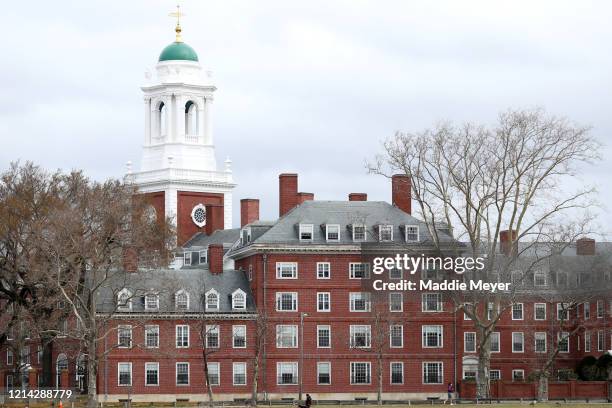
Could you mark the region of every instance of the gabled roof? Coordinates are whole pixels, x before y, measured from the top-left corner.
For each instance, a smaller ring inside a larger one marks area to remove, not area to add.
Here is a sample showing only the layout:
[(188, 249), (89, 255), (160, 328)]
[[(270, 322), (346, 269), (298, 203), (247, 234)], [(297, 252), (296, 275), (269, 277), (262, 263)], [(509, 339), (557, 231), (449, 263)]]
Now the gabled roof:
[(184, 249), (189, 249), (204, 248), (211, 244), (225, 244), (230, 247), (235, 241), (239, 239), (240, 230), (238, 227), (233, 229), (218, 230), (209, 235), (199, 232), (192, 236), (183, 246)]

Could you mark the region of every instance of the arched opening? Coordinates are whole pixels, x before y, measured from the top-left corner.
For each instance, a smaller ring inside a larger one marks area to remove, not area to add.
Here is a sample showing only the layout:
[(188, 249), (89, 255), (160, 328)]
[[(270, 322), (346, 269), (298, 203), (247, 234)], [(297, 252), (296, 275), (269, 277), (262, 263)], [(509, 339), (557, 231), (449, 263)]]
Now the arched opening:
[(67, 354), (62, 353), (60, 354), (59, 354), (56, 360), (56, 388), (68, 388), (68, 384), (62, 384), (61, 381), (61, 375), (63, 370), (67, 370), (68, 368), (68, 359), (66, 355)]
[(158, 116), (157, 120), (159, 132), (159, 136), (162, 137), (166, 136), (167, 132), (167, 108), (164, 102), (160, 102), (158, 110)]
[(199, 132), (198, 114), (197, 105), (192, 101), (188, 101), (185, 106), (185, 131), (187, 136), (197, 136)]

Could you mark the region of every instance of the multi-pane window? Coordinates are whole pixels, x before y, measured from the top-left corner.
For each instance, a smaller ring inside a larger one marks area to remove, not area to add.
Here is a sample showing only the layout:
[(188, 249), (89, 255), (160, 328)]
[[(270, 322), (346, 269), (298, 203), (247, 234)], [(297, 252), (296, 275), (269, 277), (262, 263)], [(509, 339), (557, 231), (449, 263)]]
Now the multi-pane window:
[(443, 384), (443, 367), (442, 362), (423, 362), (423, 384)]
[(329, 242), (336, 242), (340, 240), (340, 226), (336, 224), (332, 224), (334, 225), (326, 225), (326, 240)]
[(150, 386), (155, 386), (159, 385), (159, 363), (153, 362), (145, 363), (145, 385)]
[(11, 366), (14, 364), (13, 353), (11, 349), (7, 349), (6, 352), (6, 362), (7, 366)]
[(297, 271), (298, 266), (296, 262), (276, 262), (276, 279), (297, 279), (298, 275), (298, 269)]
[(402, 269), (396, 268), (398, 267), (394, 267), (389, 270), (389, 279), (402, 279), (403, 276)]
[(605, 305), (603, 300), (597, 300), (596, 306), (597, 318), (603, 318), (605, 313)]
[(389, 311), (392, 312), (399, 312), (403, 311), (403, 294), (400, 292), (393, 292), (389, 293)]
[(569, 333), (567, 332), (559, 332), (557, 337), (558, 341), (558, 344), (559, 352), (565, 353), (569, 353)]
[(118, 293), (117, 298), (117, 309), (120, 311), (128, 311), (132, 309), (132, 293), (127, 289), (123, 289)]
[(298, 362), (277, 362), (277, 385), (298, 384)]
[(494, 302), (487, 302), (486, 309), (486, 319), (489, 320), (493, 320), (494, 312), (495, 305)]
[(605, 341), (604, 332), (603, 330), (599, 330), (597, 333), (597, 350), (599, 351), (603, 351), (605, 346)]
[(175, 308), (178, 310), (188, 310), (189, 308), (189, 295), (186, 291), (182, 290), (179, 290), (175, 295)]
[(442, 297), (440, 293), (422, 293), (422, 312), (437, 312), (442, 311)]
[(587, 331), (585, 331), (584, 334), (584, 343), (585, 341), (584, 347), (584, 351), (587, 352), (591, 352), (591, 333)]
[(514, 369), (516, 370), (512, 370), (512, 380), (515, 381), (523, 381), (525, 377), (524, 374), (524, 370), (522, 369)]
[(524, 352), (524, 333), (522, 332), (513, 332), (512, 335), (512, 352), (515, 353), (520, 353)]
[(302, 241), (312, 241), (313, 239), (313, 234), (314, 228), (313, 224), (299, 224), (299, 240)]
[(317, 293), (317, 311), (322, 312), (329, 312), (330, 310), (330, 293), (328, 292), (321, 292)]
[(418, 226), (410, 225), (406, 225), (405, 230), (405, 234), (406, 242), (418, 242), (419, 240), (419, 228)]
[(391, 325), (389, 330), (390, 334), (390, 347), (395, 348), (399, 348), (403, 347), (403, 325)]
[(233, 363), (233, 385), (246, 385), (246, 363), (242, 362), (240, 363)]
[(185, 362), (177, 362), (176, 365), (176, 385), (189, 385), (189, 363)]
[(298, 305), (298, 296), (297, 292), (276, 292), (276, 311), (297, 311)]
[(547, 349), (547, 336), (545, 332), (535, 332), (534, 336), (534, 340), (535, 344), (534, 343), (535, 352), (538, 353), (545, 353)]
[(350, 376), (351, 384), (370, 384), (371, 380), (371, 362), (350, 362)]
[(220, 364), (217, 362), (209, 362), (207, 365), (208, 378), (210, 385), (219, 385), (220, 383)]
[(318, 362), (317, 365), (317, 383), (320, 385), (330, 385), (331, 383), (331, 363), (329, 362)]
[(350, 325), (350, 347), (355, 348), (370, 348), (371, 344), (371, 325)]
[(184, 255), (184, 265), (186, 266), (190, 266), (192, 263), (192, 253), (190, 252), (185, 252)]
[(391, 362), (390, 365), (390, 380), (391, 384), (403, 384), (404, 380), (404, 367), (403, 362)]
[(159, 307), (159, 296), (156, 294), (151, 294), (151, 293), (145, 295), (145, 310), (157, 310)]
[(331, 327), (328, 325), (318, 325), (317, 328), (317, 347), (320, 348), (327, 348), (331, 347)]
[(365, 263), (350, 263), (349, 266), (349, 275), (350, 279), (365, 279), (369, 278), (369, 264)]
[(535, 303), (534, 306), (534, 319), (537, 320), (545, 320), (546, 318), (546, 304), (544, 303)]
[(238, 310), (242, 310), (246, 309), (246, 293), (240, 289), (236, 289), (232, 294), (232, 308)]
[(119, 362), (118, 365), (118, 386), (132, 386), (132, 362)]
[(443, 344), (443, 326), (439, 325), (423, 325), (422, 328), (422, 348), (441, 348)]
[(207, 252), (206, 250), (202, 250), (200, 251), (199, 252), (199, 264), (206, 264), (207, 262)]
[(468, 353), (475, 353), (476, 351), (476, 333), (474, 332), (465, 332), (464, 335), (464, 351)]
[(205, 298), (206, 302), (205, 307), (207, 311), (212, 310), (218, 310), (219, 308), (219, 293), (212, 289), (206, 293)]
[(370, 311), (370, 304), (371, 306), (370, 297), (370, 293), (366, 292), (353, 292), (349, 294), (350, 304), (350, 312), (365, 312)]
[(523, 320), (523, 304), (521, 303), (514, 303), (512, 306), (512, 320)]
[(558, 320), (567, 321), (569, 318), (569, 304), (565, 303), (557, 303), (557, 318)]
[(383, 242), (388, 241), (392, 241), (393, 239), (393, 226), (391, 225), (380, 225), (379, 228), (379, 240)]
[(128, 348), (132, 346), (132, 327), (129, 325), (123, 325), (118, 327), (118, 347), (124, 348)]
[(246, 346), (246, 326), (244, 325), (236, 325), (232, 326), (232, 338), (233, 348), (245, 348)]
[(219, 327), (218, 325), (207, 325), (206, 328), (206, 332), (205, 336), (206, 342), (206, 348), (218, 348), (220, 343), (220, 337), (219, 339), (220, 334)]
[(296, 348), (298, 345), (298, 329), (297, 325), (276, 325), (276, 344), (277, 348)]
[(500, 352), (500, 333), (498, 332), (492, 332), (490, 335), (489, 339), (490, 345), (490, 351), (493, 352)]
[(20, 354), (20, 360), (22, 365), (28, 365), (31, 363), (30, 358), (30, 346), (25, 346), (21, 349)]
[(187, 325), (177, 325), (176, 328), (176, 347), (179, 348), (185, 348), (189, 347), (189, 326)]
[(538, 287), (543, 287), (547, 286), (547, 275), (545, 271), (538, 270), (534, 272), (534, 285)]
[(365, 241), (366, 239), (366, 229), (365, 225), (355, 225), (355, 223), (352, 227), (353, 239), (353, 241)]
[(590, 319), (590, 302), (584, 302), (583, 305), (584, 319), (586, 320)]
[(489, 377), (491, 381), (497, 381), (501, 379), (501, 372), (499, 369), (489, 370)]
[(146, 325), (145, 328), (145, 344), (147, 348), (155, 348), (159, 347), (159, 326), (157, 325)]
[(317, 265), (317, 278), (320, 279), (329, 279), (330, 277), (330, 263), (328, 262), (318, 262)]

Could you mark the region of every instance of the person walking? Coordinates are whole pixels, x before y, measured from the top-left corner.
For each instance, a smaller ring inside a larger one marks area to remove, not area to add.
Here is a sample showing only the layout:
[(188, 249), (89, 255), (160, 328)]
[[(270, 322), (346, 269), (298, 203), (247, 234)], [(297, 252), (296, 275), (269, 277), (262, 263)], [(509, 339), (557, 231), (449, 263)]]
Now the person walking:
[(448, 397), (446, 402), (445, 400), (444, 405), (448, 401), (450, 405), (453, 405), (453, 401), (454, 387), (452, 383), (448, 383), (447, 392), (448, 393), (447, 397)]

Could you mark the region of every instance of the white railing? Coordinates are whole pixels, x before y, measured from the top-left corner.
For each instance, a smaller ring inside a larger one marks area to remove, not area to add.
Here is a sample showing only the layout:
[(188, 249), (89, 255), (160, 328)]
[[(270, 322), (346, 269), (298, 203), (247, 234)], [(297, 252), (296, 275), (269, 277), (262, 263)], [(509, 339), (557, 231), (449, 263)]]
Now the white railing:
[(225, 183), (233, 183), (232, 172), (196, 170), (183, 169), (167, 168), (165, 169), (154, 170), (135, 173), (131, 174), (131, 182), (138, 184), (145, 184), (158, 181), (179, 181)]

